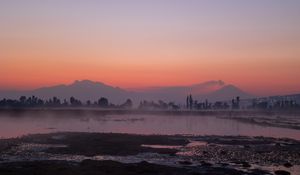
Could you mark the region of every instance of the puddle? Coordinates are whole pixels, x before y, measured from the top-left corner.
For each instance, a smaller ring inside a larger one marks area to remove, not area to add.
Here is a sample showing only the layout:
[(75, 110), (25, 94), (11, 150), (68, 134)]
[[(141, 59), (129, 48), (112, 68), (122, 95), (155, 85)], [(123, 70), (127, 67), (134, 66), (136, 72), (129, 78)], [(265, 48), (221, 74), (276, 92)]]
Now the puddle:
[(190, 143), (187, 144), (186, 147), (190, 147), (203, 146), (207, 146), (208, 144), (208, 143), (203, 141), (199, 141), (189, 140)]
[(140, 146), (149, 148), (162, 149), (177, 149), (177, 150), (183, 147), (184, 146), (180, 146), (168, 145), (145, 145), (143, 144)]

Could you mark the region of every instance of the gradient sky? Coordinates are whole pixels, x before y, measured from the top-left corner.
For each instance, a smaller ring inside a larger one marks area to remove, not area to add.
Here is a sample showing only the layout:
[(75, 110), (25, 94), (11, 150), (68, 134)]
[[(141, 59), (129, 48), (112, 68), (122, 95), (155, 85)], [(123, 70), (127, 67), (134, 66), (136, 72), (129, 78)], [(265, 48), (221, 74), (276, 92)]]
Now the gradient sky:
[(211, 80), (221, 80), (233, 84), (251, 93), (261, 95), (283, 94), (300, 92), (300, 0), (294, 0), (157, 0), (11, 0), (0, 0), (0, 89), (27, 89), (64, 83), (70, 83), (77, 79), (88, 79), (126, 88), (135, 87), (175, 85), (186, 85)]

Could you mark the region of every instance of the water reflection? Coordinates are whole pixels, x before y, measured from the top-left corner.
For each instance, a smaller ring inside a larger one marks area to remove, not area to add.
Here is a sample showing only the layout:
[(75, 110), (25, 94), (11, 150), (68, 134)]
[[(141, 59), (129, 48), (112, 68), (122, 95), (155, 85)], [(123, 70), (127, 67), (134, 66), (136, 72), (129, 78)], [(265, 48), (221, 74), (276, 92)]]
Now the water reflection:
[(11, 137), (16, 137), (27, 134), (42, 133), (65, 131), (90, 132), (104, 132), (123, 133), (146, 134), (161, 134), (165, 135), (176, 134), (203, 135), (235, 135), (256, 136), (279, 137), (284, 137), (298, 139), (300, 140), (300, 130), (273, 127), (261, 126), (249, 123), (243, 123), (239, 121), (215, 117), (216, 116), (169, 116), (165, 115), (161, 116), (149, 115), (108, 115), (102, 116), (85, 113), (81, 113), (76, 115), (72, 114), (62, 114), (27, 112), (16, 115), (8, 114), (0, 114), (0, 137), (4, 138)]

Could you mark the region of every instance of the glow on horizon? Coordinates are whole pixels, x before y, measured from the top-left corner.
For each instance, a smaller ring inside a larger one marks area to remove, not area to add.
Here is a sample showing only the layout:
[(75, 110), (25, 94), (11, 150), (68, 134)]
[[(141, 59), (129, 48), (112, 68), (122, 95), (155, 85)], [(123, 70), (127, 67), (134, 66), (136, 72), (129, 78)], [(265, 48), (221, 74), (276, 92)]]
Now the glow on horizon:
[(128, 0), (105, 0), (101, 1), (65, 0), (46, 0), (42, 1), (34, 0), (23, 1), (19, 0), (2, 0), (0, 4), (0, 89), (29, 89), (59, 84), (67, 84), (79, 79), (89, 79), (125, 88), (153, 86), (186, 85), (211, 80), (222, 80), (228, 83), (236, 85), (244, 90), (254, 94), (265, 95), (295, 93), (300, 91), (300, 83), (299, 79), (300, 71), (300, 1), (260, 0), (247, 1), (231, 0), (227, 1), (215, 0), (198, 1), (194, 0), (154, 0), (150, 1)]

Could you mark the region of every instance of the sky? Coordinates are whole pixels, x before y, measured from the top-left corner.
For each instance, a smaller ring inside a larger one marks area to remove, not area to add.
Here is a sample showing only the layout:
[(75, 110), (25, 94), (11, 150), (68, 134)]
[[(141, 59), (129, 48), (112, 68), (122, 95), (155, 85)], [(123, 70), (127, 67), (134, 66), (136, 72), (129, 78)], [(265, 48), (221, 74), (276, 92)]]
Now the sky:
[(258, 95), (264, 95), (287, 94), (300, 92), (300, 0), (294, 0), (200, 0), (52, 0), (0, 0), (0, 89), (31, 89), (59, 84), (68, 84), (76, 80), (86, 79), (104, 82), (108, 84), (125, 88), (131, 88), (153, 86), (187, 85), (212, 80), (222, 80), (229, 84), (233, 84), (248, 92)]

